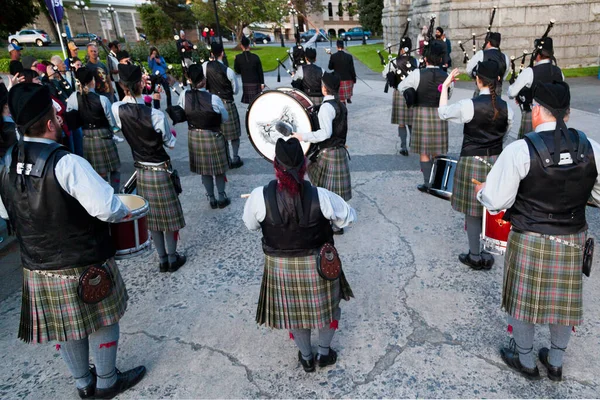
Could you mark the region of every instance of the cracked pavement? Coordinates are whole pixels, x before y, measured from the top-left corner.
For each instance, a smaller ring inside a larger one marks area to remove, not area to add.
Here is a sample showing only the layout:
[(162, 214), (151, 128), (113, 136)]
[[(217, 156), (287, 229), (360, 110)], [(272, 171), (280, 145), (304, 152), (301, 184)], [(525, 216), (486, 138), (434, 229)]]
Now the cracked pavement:
[[(119, 262), (130, 296), (128, 311), (121, 321), (118, 366), (122, 371), (143, 363), (149, 369), (145, 380), (119, 398), (465, 398), (547, 398), (599, 398), (600, 353), (596, 350), (600, 339), (599, 276), (597, 260), (590, 279), (584, 278), (585, 321), (574, 334), (565, 358), (564, 381), (558, 384), (547, 379), (531, 383), (507, 368), (501, 360), (497, 349), (508, 341), (505, 316), (500, 307), (503, 257), (496, 257), (496, 264), (490, 272), (472, 271), (458, 262), (457, 255), (468, 247), (462, 215), (451, 210), (449, 202), (416, 191), (420, 178), (418, 155), (396, 156), (397, 129), (389, 123), (392, 93), (383, 94), (383, 83), (371, 76), (368, 85), (358, 82), (349, 112), (349, 148), (352, 158), (353, 199), (349, 203), (357, 210), (359, 221), (335, 240), (356, 298), (342, 304), (341, 326), (332, 343), (339, 355), (337, 364), (306, 375), (297, 360), (297, 351), (287, 332), (257, 326), (254, 321), (262, 273), (261, 234), (247, 231), (241, 220), (244, 203), (239, 196), (272, 179), (271, 167), (256, 154), (245, 134), (242, 138), (241, 155), (247, 165), (229, 172), (227, 192), (233, 203), (225, 210), (210, 210), (198, 175), (189, 174), (185, 127), (177, 126), (179, 141), (171, 155), (182, 176), (184, 190), (181, 199), (188, 227), (181, 232), (181, 248), (188, 254), (188, 263), (176, 274), (159, 274), (155, 254)], [(26, 345), (16, 339), (20, 307), (20, 288), (16, 279), (9, 280), (3, 271), (4, 295), (0, 304), (0, 399), (77, 398), (71, 377), (53, 345), (40, 346)], [(570, 123), (600, 141), (600, 115), (573, 109)], [(458, 155), (462, 138), (460, 125), (450, 124), (450, 155)], [(132, 172), (131, 157), (127, 144), (120, 144), (124, 176)], [(590, 233), (596, 237), (600, 229), (598, 210), (588, 210)], [(549, 332), (544, 326), (536, 332), (535, 349), (549, 344)], [(289, 84), (287, 75), (279, 85), (271, 72), (266, 79), (270, 88)], [(472, 90), (458, 88), (451, 101), (471, 96)], [(246, 106), (239, 106), (241, 119), (245, 117)], [(516, 136), (518, 121), (511, 134)]]

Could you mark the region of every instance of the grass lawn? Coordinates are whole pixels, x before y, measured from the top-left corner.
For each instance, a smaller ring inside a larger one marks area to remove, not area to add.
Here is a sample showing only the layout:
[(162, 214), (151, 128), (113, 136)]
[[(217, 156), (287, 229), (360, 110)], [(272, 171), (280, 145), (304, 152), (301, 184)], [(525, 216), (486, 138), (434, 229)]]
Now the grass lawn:
[[(276, 70), (278, 64), (276, 59), (279, 58), (282, 62), (287, 55), (288, 47), (272, 46), (259, 47), (251, 48), (251, 52), (257, 54), (261, 60), (262, 66), (264, 72)], [(241, 53), (241, 50), (225, 49), (230, 67), (233, 67), (233, 63), (236, 55)]]

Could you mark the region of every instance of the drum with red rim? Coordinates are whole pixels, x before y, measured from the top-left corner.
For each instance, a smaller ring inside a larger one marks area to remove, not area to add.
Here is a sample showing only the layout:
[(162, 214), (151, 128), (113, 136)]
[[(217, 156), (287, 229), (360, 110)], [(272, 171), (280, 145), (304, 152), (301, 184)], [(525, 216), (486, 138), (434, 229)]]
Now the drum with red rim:
[(491, 215), (488, 210), (484, 207), (484, 212), (482, 226), (481, 242), (484, 250), (497, 255), (504, 255), (507, 245), (508, 236), (511, 229), (511, 223), (502, 219), (506, 211), (502, 211), (495, 215)]
[(148, 201), (139, 196), (130, 194), (118, 194), (119, 198), (131, 211), (131, 218), (110, 224), (110, 233), (116, 250), (115, 259), (125, 259), (143, 254), (150, 249), (150, 238), (147, 221), (147, 216), (149, 209)]

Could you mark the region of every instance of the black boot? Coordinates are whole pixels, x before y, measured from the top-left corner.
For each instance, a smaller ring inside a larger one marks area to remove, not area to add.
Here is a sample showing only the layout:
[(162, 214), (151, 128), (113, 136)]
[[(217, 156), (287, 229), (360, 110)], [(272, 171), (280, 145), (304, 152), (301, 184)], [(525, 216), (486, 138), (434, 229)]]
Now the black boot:
[(123, 373), (117, 370), (117, 379), (113, 386), (109, 388), (101, 389), (96, 389), (95, 394), (95, 398), (104, 399), (110, 399), (134, 386), (141, 381), (145, 374), (146, 370), (145, 366), (139, 366), (135, 368), (130, 370)]
[(492, 267), (486, 267), (484, 263), (484, 259), (480, 256), (479, 260), (476, 260), (471, 257), (471, 253), (470, 252), (466, 253), (460, 254), (458, 258), (460, 262), (468, 266), (474, 270), (480, 270), (484, 269), (488, 270)]
[(325, 355), (317, 354), (316, 360), (320, 368), (321, 367), (326, 367), (326, 366), (335, 364), (337, 360), (337, 352), (330, 348), (329, 350), (329, 354)]
[(501, 356), (503, 361), (512, 369), (518, 372), (526, 378), (532, 380), (540, 380), (541, 378), (538, 367), (532, 368), (534, 369), (524, 367), (521, 363), (519, 358), (519, 354), (516, 348), (516, 343), (513, 338), (511, 340), (508, 348), (505, 347), (500, 349)]
[(169, 266), (168, 271), (171, 272), (176, 272), (179, 268), (185, 264), (187, 259), (185, 255), (181, 255), (177, 253), (176, 254), (176, 259), (173, 263), (169, 262)]
[(299, 350), (298, 352), (298, 358), (305, 372), (309, 373), (315, 371), (315, 362), (314, 357), (309, 360), (305, 360), (302, 356), (301, 352)]
[(218, 200), (218, 208), (222, 209), (228, 206), (231, 202), (230, 200), (225, 193), (219, 193), (219, 196), (224, 198), (222, 199), (224, 200)]
[(553, 381), (562, 381), (562, 367), (556, 367), (550, 364), (548, 359), (549, 353), (549, 349), (544, 347), (539, 350), (539, 359), (542, 363), (547, 369), (549, 379)]

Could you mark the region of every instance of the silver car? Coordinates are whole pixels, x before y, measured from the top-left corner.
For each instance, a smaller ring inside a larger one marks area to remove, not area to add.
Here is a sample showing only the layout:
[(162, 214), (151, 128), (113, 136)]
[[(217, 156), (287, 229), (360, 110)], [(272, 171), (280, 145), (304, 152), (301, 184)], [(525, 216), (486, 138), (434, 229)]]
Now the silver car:
[(25, 44), (34, 44), (40, 47), (45, 45), (49, 45), (51, 42), (50, 36), (42, 29), (25, 29), (20, 31), (13, 35), (10, 35), (8, 39), (9, 43), (20, 45)]

